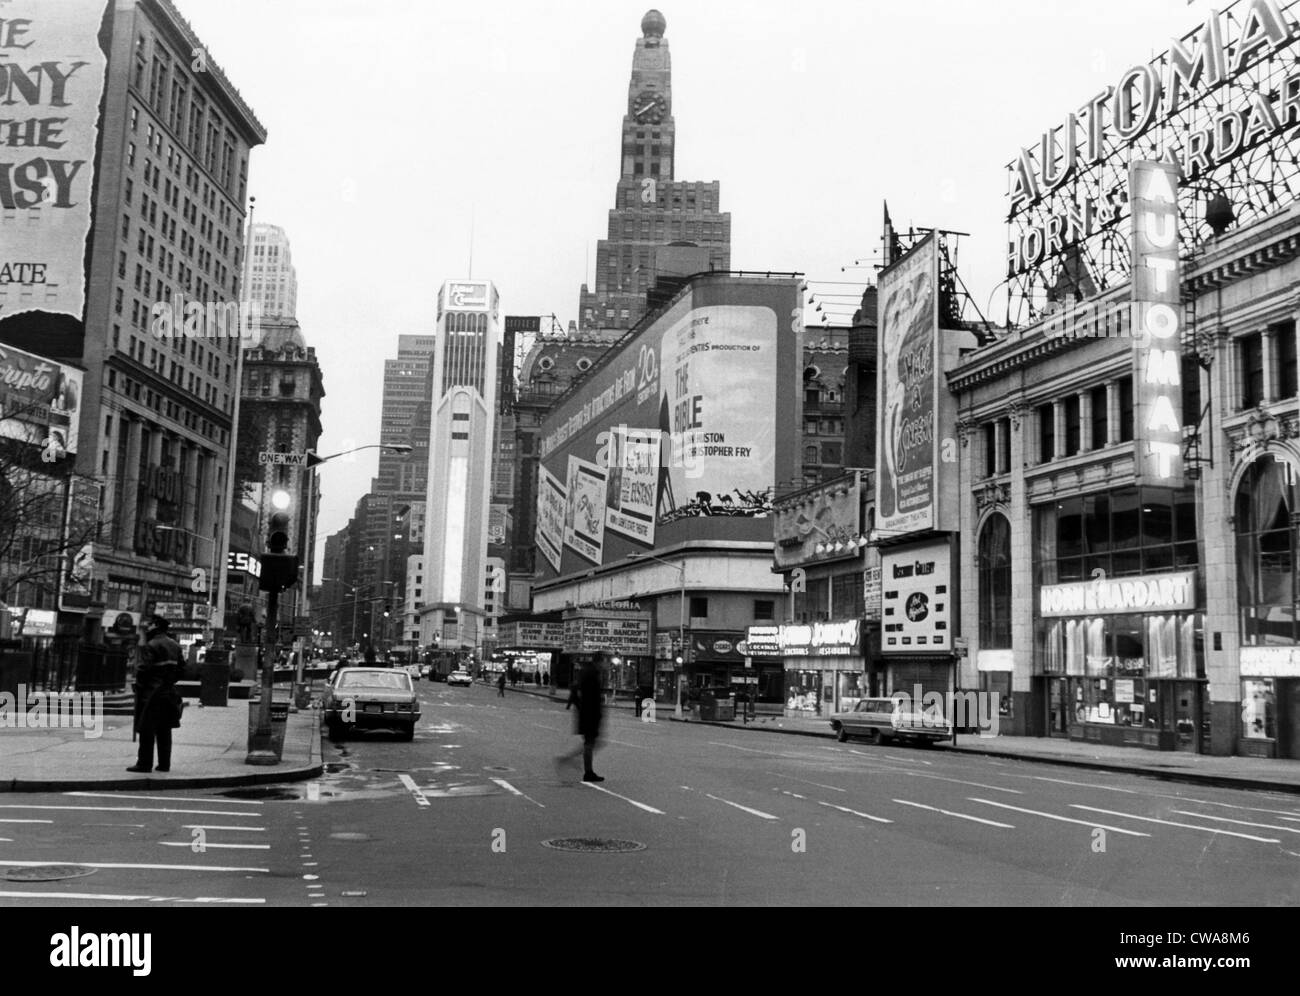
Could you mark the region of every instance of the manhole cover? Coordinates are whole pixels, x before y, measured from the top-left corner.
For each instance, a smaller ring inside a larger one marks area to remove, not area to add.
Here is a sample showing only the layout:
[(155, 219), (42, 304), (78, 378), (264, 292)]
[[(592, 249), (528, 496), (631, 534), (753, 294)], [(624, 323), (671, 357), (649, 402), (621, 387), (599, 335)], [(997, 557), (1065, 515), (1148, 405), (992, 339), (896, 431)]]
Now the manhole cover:
[(266, 787), (264, 788), (232, 789), (217, 794), (224, 797), (253, 800), (296, 800), (301, 797), (297, 792), (277, 787)]
[(556, 838), (543, 841), (543, 846), (554, 849), (566, 851), (612, 853), (631, 852), (644, 850), (646, 845), (637, 841), (607, 838)]
[(367, 841), (373, 838), (368, 834), (359, 832), (337, 832), (329, 835), (331, 839), (350, 841)]
[(42, 866), (0, 868), (0, 878), (10, 881), (27, 882), (45, 882), (82, 877), (95, 873), (97, 868), (77, 865), (40, 865)]

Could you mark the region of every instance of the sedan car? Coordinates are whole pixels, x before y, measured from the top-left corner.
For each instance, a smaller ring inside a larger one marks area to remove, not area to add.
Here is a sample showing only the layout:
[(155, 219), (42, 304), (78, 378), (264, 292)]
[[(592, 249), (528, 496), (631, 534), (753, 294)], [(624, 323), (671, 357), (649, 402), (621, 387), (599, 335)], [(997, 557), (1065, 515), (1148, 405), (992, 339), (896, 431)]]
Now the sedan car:
[(906, 698), (868, 698), (859, 700), (851, 711), (836, 713), (830, 719), (830, 724), (841, 743), (852, 737), (861, 737), (872, 743), (886, 743), (895, 740), (910, 740), (926, 744), (952, 739), (952, 729), (943, 716), (906, 708)]
[(468, 671), (461, 670), (457, 670), (450, 673), (446, 680), (449, 685), (461, 685), (470, 686), (472, 683), (472, 677)]
[(420, 705), (410, 677), (404, 670), (366, 667), (344, 667), (337, 671), (326, 690), (323, 702), (324, 717), (331, 738), (340, 739), (351, 729), (394, 729), (406, 740), (413, 740), (415, 726), (420, 718)]

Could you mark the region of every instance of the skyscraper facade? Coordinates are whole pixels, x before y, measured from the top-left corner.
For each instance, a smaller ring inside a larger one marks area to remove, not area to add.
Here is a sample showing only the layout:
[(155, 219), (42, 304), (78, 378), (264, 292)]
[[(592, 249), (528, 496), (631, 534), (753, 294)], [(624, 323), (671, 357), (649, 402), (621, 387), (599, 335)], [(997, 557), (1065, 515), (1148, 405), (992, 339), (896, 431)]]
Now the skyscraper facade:
[[(412, 433), (427, 432), (429, 391), (428, 376), (432, 362), (436, 337), (431, 335), (403, 334), (398, 336), (397, 358), (385, 360), (380, 432), (379, 439), (382, 444), (412, 444)], [(417, 459), (417, 453), (401, 454), (381, 449), (378, 475), (372, 484), (372, 491), (388, 494), (397, 494), (408, 500), (423, 500), (427, 481), (427, 455)], [(422, 404), (425, 425), (418, 425)], [(420, 474), (413, 474), (418, 465)]]
[(647, 312), (646, 295), (663, 269), (679, 273), (680, 265), (668, 266), (664, 251), (666, 247), (694, 246), (704, 250), (694, 265), (701, 269), (728, 270), (730, 265), (730, 214), (720, 212), (719, 182), (675, 181), (674, 174), (676, 156), (669, 47), (664, 37), (667, 22), (658, 10), (649, 10), (641, 21), (642, 37), (637, 39), (628, 91), (627, 111), (623, 117), (620, 172), (614, 209), (609, 212), (608, 236), (597, 243), (594, 290), (584, 283), (580, 293), (579, 315), (582, 328), (631, 328)]
[(490, 281), (459, 280), (446, 282), (439, 291), (436, 341), (433, 358), (425, 540), (424, 604), (420, 611), (421, 643), (472, 649), (480, 645), (484, 614), (494, 429), (502, 332), (498, 291)]
[(297, 286), (296, 270), (293, 265), (289, 240), (284, 230), (278, 226), (261, 223), (251, 225), (250, 242), (251, 248), (249, 298), (260, 307), (260, 315), (269, 318), (292, 319), (296, 317)]

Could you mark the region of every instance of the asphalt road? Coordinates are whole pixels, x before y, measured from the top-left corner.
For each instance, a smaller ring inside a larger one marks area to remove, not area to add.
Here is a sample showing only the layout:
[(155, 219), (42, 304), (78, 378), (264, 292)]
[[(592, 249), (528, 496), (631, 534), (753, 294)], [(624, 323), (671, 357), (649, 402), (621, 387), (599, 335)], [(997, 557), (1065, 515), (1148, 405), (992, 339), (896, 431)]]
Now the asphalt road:
[[(581, 783), (578, 762), (557, 771), (554, 755), (577, 745), (564, 705), (478, 685), (466, 689), (419, 682), (424, 712), (413, 744), (377, 732), (326, 745), (329, 774), (311, 783), (220, 792), (0, 795), (0, 868), (75, 865), (91, 874), (52, 882), (0, 882), (0, 906), (65, 904), (410, 905), (650, 904), (1133, 905), (1300, 905), (1300, 800), (1290, 796), (1178, 785), (1131, 776), (906, 747), (882, 747), (668, 722), (639, 723), (625, 710), (607, 713), (606, 736), (595, 765), (608, 780), (597, 787)], [(635, 842), (641, 850), (577, 852), (552, 849), (543, 842), (562, 838)]]

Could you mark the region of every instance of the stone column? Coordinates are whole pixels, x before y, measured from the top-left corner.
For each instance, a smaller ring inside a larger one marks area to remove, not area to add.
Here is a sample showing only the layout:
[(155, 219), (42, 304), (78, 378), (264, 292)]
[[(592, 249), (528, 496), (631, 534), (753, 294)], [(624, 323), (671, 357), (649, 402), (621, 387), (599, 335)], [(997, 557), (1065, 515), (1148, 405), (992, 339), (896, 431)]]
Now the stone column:
[(1004, 509), (1011, 527), (1012, 603), (1011, 631), (1014, 662), (1012, 681), (1014, 712), (1012, 731), (1025, 735), (1034, 734), (1041, 735), (1042, 719), (1033, 708), (1031, 692), (1033, 688), (1033, 573), (1032, 520), (1023, 470), (1029, 458), (1028, 436), (1034, 421), (1023, 407), (1014, 404), (1009, 411), (1011, 423), (1009, 505)]
[(206, 535), (200, 527), (201, 518), (200, 509), (203, 494), (199, 477), (199, 448), (191, 442), (185, 450), (183, 458), (184, 493), (181, 523), (185, 528), (201, 535)]
[(1090, 391), (1086, 390), (1079, 393), (1080, 445), (1080, 451), (1087, 451), (1100, 448), (1100, 444), (1092, 438), (1092, 399)]
[(1277, 400), (1280, 381), (1276, 367), (1277, 358), (1276, 349), (1276, 335), (1277, 331), (1275, 327), (1268, 327), (1261, 333), (1261, 344), (1263, 367), (1263, 401), (1268, 402)]
[(143, 426), (140, 420), (131, 417), (125, 429), (127, 433), (126, 460), (120, 492), (120, 509), (119, 530), (115, 545), (119, 549), (134, 550), (141, 478), (140, 472)]
[(1053, 459), (1057, 459), (1064, 455), (1065, 447), (1065, 429), (1066, 423), (1064, 402), (1058, 400), (1053, 403), (1054, 436), (1053, 445)]
[(1112, 445), (1120, 442), (1120, 394), (1119, 383), (1116, 379), (1106, 383), (1107, 399), (1107, 432), (1108, 436), (1107, 443)]

